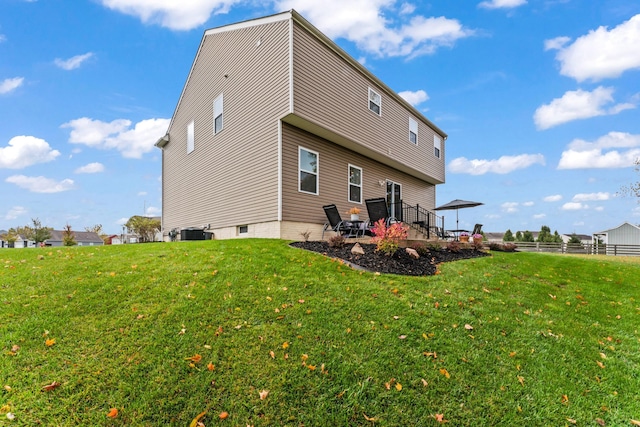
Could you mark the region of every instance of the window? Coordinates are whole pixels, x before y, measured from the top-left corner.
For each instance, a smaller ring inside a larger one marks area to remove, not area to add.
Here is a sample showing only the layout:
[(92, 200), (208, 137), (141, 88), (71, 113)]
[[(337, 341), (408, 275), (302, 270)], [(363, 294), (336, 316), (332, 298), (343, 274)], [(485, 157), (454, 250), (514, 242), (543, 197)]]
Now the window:
[(215, 135), (223, 129), (223, 95), (221, 94), (214, 100), (213, 109), (213, 123), (214, 127), (213, 131)]
[(381, 115), (381, 96), (376, 92), (373, 89), (369, 88), (369, 109), (375, 113), (379, 115)]
[(409, 139), (412, 143), (417, 144), (418, 129), (418, 125), (417, 121), (411, 118), (409, 118)]
[(240, 225), (242, 226), (238, 226), (238, 234), (248, 234), (248, 225)]
[(299, 191), (318, 195), (318, 153), (301, 147), (299, 147)]
[(195, 144), (194, 125), (194, 121), (192, 121), (188, 124), (187, 129), (187, 154), (192, 153), (190, 152), (194, 151)]
[(349, 165), (349, 202), (362, 203), (362, 169), (353, 165)]
[(434, 153), (435, 157), (440, 158), (441, 156), (441, 140), (439, 136), (438, 135), (434, 135)]

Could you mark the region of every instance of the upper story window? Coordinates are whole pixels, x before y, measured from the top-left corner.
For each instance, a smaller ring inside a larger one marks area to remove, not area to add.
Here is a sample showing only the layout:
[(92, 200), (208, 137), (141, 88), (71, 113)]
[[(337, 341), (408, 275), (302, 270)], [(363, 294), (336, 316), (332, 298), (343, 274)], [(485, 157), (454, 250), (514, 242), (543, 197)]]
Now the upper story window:
[(315, 152), (299, 146), (299, 191), (318, 195), (318, 170), (319, 154)]
[(349, 165), (349, 202), (362, 203), (362, 169), (353, 165)]
[(214, 100), (213, 107), (213, 116), (214, 134), (216, 134), (223, 129), (223, 95), (221, 94)]
[(441, 158), (441, 139), (438, 135), (434, 135), (434, 153), (435, 157), (440, 158)]
[(369, 93), (368, 97), (369, 101), (369, 109), (375, 113), (379, 115), (381, 115), (381, 95), (379, 94), (371, 88), (370, 87), (368, 91)]
[(411, 118), (409, 118), (409, 139), (412, 143), (417, 144), (418, 134), (418, 125), (417, 121)]
[(187, 129), (187, 154), (188, 154), (194, 151), (195, 145), (194, 120), (193, 122), (193, 120), (188, 124)]

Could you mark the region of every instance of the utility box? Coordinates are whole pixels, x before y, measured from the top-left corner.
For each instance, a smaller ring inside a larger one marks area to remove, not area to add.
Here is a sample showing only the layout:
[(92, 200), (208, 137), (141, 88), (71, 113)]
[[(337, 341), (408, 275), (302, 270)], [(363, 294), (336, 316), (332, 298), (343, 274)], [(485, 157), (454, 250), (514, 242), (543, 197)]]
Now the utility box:
[(204, 230), (197, 228), (189, 228), (185, 229), (182, 229), (180, 233), (181, 233), (181, 240), (183, 241), (194, 240), (204, 240), (205, 238), (205, 234)]

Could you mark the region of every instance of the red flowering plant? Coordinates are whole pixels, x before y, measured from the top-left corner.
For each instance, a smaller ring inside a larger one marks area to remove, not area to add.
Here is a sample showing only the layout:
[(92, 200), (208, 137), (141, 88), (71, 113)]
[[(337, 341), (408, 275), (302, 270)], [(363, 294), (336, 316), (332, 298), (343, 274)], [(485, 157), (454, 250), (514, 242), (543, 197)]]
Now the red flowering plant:
[(406, 240), (407, 238), (408, 227), (400, 223), (394, 223), (387, 226), (384, 219), (379, 219), (374, 225), (372, 229), (374, 236), (371, 241), (376, 244), (376, 250), (384, 253), (389, 256), (393, 255), (397, 249), (401, 240)]

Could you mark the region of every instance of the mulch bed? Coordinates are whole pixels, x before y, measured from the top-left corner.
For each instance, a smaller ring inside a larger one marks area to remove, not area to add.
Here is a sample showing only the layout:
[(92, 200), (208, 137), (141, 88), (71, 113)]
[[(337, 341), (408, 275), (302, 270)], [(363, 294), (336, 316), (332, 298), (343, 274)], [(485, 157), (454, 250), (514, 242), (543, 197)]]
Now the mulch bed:
[(452, 252), (445, 248), (438, 250), (432, 250), (418, 259), (411, 258), (404, 248), (400, 248), (391, 256), (376, 251), (376, 246), (372, 244), (360, 244), (364, 251), (365, 255), (356, 255), (350, 252), (355, 244), (346, 244), (341, 248), (335, 248), (329, 247), (328, 242), (321, 241), (291, 242), (291, 246), (319, 253), (331, 257), (341, 259), (349, 263), (369, 271), (375, 272), (414, 276), (434, 275), (437, 270), (437, 265), (443, 262), (449, 262), (458, 260), (489, 256), (491, 255), (484, 251), (471, 248), (462, 248), (457, 252)]

